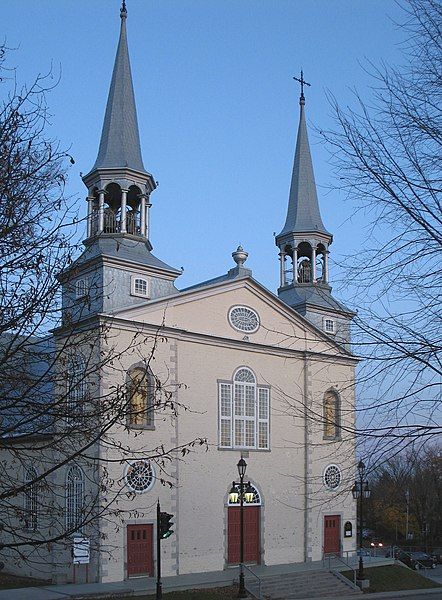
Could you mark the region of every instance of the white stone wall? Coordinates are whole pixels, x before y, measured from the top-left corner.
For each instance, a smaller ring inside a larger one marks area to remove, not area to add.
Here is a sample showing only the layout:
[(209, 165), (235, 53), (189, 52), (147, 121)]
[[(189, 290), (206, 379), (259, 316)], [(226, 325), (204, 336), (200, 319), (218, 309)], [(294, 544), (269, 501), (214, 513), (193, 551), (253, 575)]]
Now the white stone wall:
[[(322, 559), (324, 515), (340, 515), (343, 551), (354, 550), (356, 541), (355, 506), (350, 491), (354, 477), (354, 438), (346, 433), (337, 441), (323, 440), (322, 403), (325, 391), (332, 388), (340, 394), (343, 425), (352, 426), (354, 418), (354, 361), (321, 333), (247, 280), (225, 284), (216, 290), (199, 290), (192, 294), (120, 313), (103, 340), (103, 349), (119, 356), (101, 372), (100, 389), (93, 392), (104, 397), (124, 382), (129, 368), (148, 358), (155, 343), (150, 369), (172, 393), (178, 407), (178, 418), (170, 409), (155, 414), (154, 430), (127, 429), (125, 422), (113, 427), (109, 434), (110, 441), (90, 451), (99, 453), (101, 474), (106, 470), (112, 483), (102, 494), (102, 505), (113, 499), (115, 515), (104, 514), (86, 533), (101, 547), (93, 549), (90, 578), (105, 581), (118, 581), (127, 578), (127, 524), (152, 523), (155, 531), (157, 498), (162, 509), (174, 515), (174, 535), (162, 542), (163, 576), (225, 569), (227, 560), (227, 499), (232, 480), (237, 480), (237, 463), (241, 455), (240, 450), (218, 449), (218, 380), (231, 380), (237, 367), (247, 366), (255, 373), (258, 384), (270, 386), (270, 451), (249, 451), (244, 453), (248, 466), (246, 479), (250, 479), (261, 495), (261, 562), (268, 565)], [(156, 466), (157, 480), (151, 490), (130, 498), (123, 479), (128, 459), (157, 455), (160, 446), (178, 450)], [(245, 336), (230, 326), (227, 319), (229, 307), (242, 303), (258, 311), (262, 325), (256, 333)], [(62, 544), (52, 546), (52, 570), (56, 581), (72, 581), (73, 573), (68, 547)], [(343, 480), (337, 490), (329, 491), (323, 484), (324, 467), (335, 463), (341, 470)], [(208, 448), (197, 446), (183, 457), (179, 447), (199, 437), (207, 438)], [(353, 522), (353, 538), (343, 539), (343, 529), (345, 521)], [(56, 484), (61, 487), (64, 474), (59, 471)], [(92, 485), (101, 478), (95, 474), (89, 480)], [(172, 483), (172, 488), (159, 482), (161, 478)]]
[[(162, 543), (164, 575), (202, 571), (220, 570), (226, 567), (227, 551), (227, 495), (233, 479), (237, 479), (236, 464), (242, 453), (238, 450), (218, 450), (218, 380), (231, 380), (235, 370), (242, 365), (252, 368), (259, 384), (271, 385), (271, 451), (249, 451), (247, 476), (260, 492), (263, 504), (261, 511), (261, 559), (266, 564), (272, 564), (318, 560), (322, 557), (324, 515), (341, 514), (343, 550), (353, 550), (356, 537), (344, 541), (342, 529), (346, 520), (355, 521), (354, 503), (349, 492), (354, 462), (353, 440), (323, 441), (323, 422), (316, 423), (315, 413), (322, 415), (323, 393), (333, 385), (340, 392), (343, 418), (351, 422), (354, 398), (351, 384), (354, 365), (312, 329), (306, 330), (304, 322), (289, 322), (281, 312), (247, 291), (236, 290), (233, 294), (223, 293), (194, 302), (152, 309), (148, 307), (145, 315), (138, 314), (139, 322), (164, 319), (171, 328), (157, 348), (151, 365), (156, 375), (167, 380), (169, 385), (186, 384), (176, 391), (176, 399), (190, 410), (180, 409), (178, 420), (168, 415), (155, 416), (155, 431), (146, 431), (130, 441), (135, 451), (148, 441), (152, 448), (161, 442), (167, 447), (176, 447), (200, 436), (208, 439), (208, 452), (199, 447), (184, 457), (176, 457), (166, 469), (175, 486), (171, 490), (156, 483), (152, 490), (137, 496), (135, 501), (120, 500), (121, 508), (138, 508), (140, 522), (155, 522), (155, 499), (160, 498), (162, 509), (175, 515), (174, 535)], [(260, 312), (262, 327), (249, 342), (241, 342), (243, 335), (233, 330), (226, 321), (226, 310), (236, 302), (252, 306)], [(102, 576), (107, 582), (125, 577), (126, 551), (123, 528), (117, 531), (106, 525), (107, 544), (115, 548), (111, 557), (102, 560)], [(339, 464), (344, 479), (338, 490), (332, 492), (323, 486), (323, 469), (330, 463)], [(310, 409), (307, 437), (303, 409), (305, 392)], [(127, 331), (118, 335), (119, 344), (127, 344), (131, 332)], [(122, 476), (122, 465), (113, 464), (116, 480)], [(127, 432), (115, 433), (125, 444), (131, 438)], [(308, 362), (297, 350), (313, 351)], [(128, 369), (134, 359), (126, 356)], [(310, 444), (306, 453), (305, 440)]]

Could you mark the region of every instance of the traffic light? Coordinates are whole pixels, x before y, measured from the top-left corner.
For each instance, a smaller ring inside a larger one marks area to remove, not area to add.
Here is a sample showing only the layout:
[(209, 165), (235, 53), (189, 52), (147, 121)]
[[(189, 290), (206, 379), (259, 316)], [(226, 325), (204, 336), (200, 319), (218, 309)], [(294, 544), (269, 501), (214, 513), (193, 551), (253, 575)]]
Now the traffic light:
[(173, 530), (171, 528), (173, 524), (171, 521), (174, 515), (164, 512), (160, 512), (159, 529), (159, 533), (160, 539), (165, 539), (169, 537), (173, 534)]

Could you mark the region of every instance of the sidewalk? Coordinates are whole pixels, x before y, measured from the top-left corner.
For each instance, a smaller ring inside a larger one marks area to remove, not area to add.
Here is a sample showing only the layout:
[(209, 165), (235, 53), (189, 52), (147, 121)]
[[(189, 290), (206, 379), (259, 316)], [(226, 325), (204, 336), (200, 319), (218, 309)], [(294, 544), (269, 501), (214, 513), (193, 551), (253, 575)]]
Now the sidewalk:
[[(113, 583), (72, 584), (0, 590), (0, 600), (61, 600), (77, 598), (85, 598), (102, 595), (114, 596), (121, 595), (130, 595), (137, 596), (155, 594), (156, 584), (155, 578), (140, 577)], [(234, 567), (221, 571), (188, 574), (166, 577), (162, 578), (163, 592), (188, 589), (230, 586), (238, 579), (238, 568)], [(298, 572), (328, 569), (328, 562), (316, 561), (308, 563), (298, 563), (267, 566), (259, 565), (253, 567), (253, 572), (260, 577), (285, 574)], [(392, 559), (372, 558), (370, 564), (374, 565), (393, 564)], [(338, 570), (346, 569), (343, 564), (336, 561), (331, 563), (332, 567)], [(374, 599), (378, 594), (370, 595)]]

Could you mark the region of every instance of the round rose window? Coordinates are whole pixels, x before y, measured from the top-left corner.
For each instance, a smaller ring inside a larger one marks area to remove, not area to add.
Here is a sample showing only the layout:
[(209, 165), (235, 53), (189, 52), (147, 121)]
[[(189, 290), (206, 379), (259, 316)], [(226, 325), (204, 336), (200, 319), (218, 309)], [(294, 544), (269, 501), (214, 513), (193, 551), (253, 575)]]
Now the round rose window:
[(253, 310), (247, 307), (243, 306), (235, 306), (230, 309), (229, 314), (229, 321), (232, 327), (238, 330), (243, 332), (250, 333), (256, 332), (259, 327), (259, 317), (257, 313)]
[(137, 460), (132, 462), (127, 466), (125, 478), (126, 484), (131, 490), (138, 493), (142, 493), (148, 491), (153, 486), (154, 480), (154, 474), (153, 469), (149, 461), (145, 460)]
[(339, 468), (335, 465), (330, 465), (325, 469), (324, 474), (324, 482), (327, 487), (332, 490), (336, 489), (340, 485), (341, 481), (341, 472)]

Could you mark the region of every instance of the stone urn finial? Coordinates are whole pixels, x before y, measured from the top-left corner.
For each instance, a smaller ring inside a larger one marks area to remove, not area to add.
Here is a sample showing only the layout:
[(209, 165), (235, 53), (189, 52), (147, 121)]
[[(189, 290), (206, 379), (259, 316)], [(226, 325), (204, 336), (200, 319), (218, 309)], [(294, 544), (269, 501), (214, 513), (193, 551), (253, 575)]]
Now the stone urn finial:
[(238, 267), (242, 267), (246, 260), (247, 260), (248, 254), (243, 248), (240, 244), (232, 254), (233, 259), (238, 266)]

